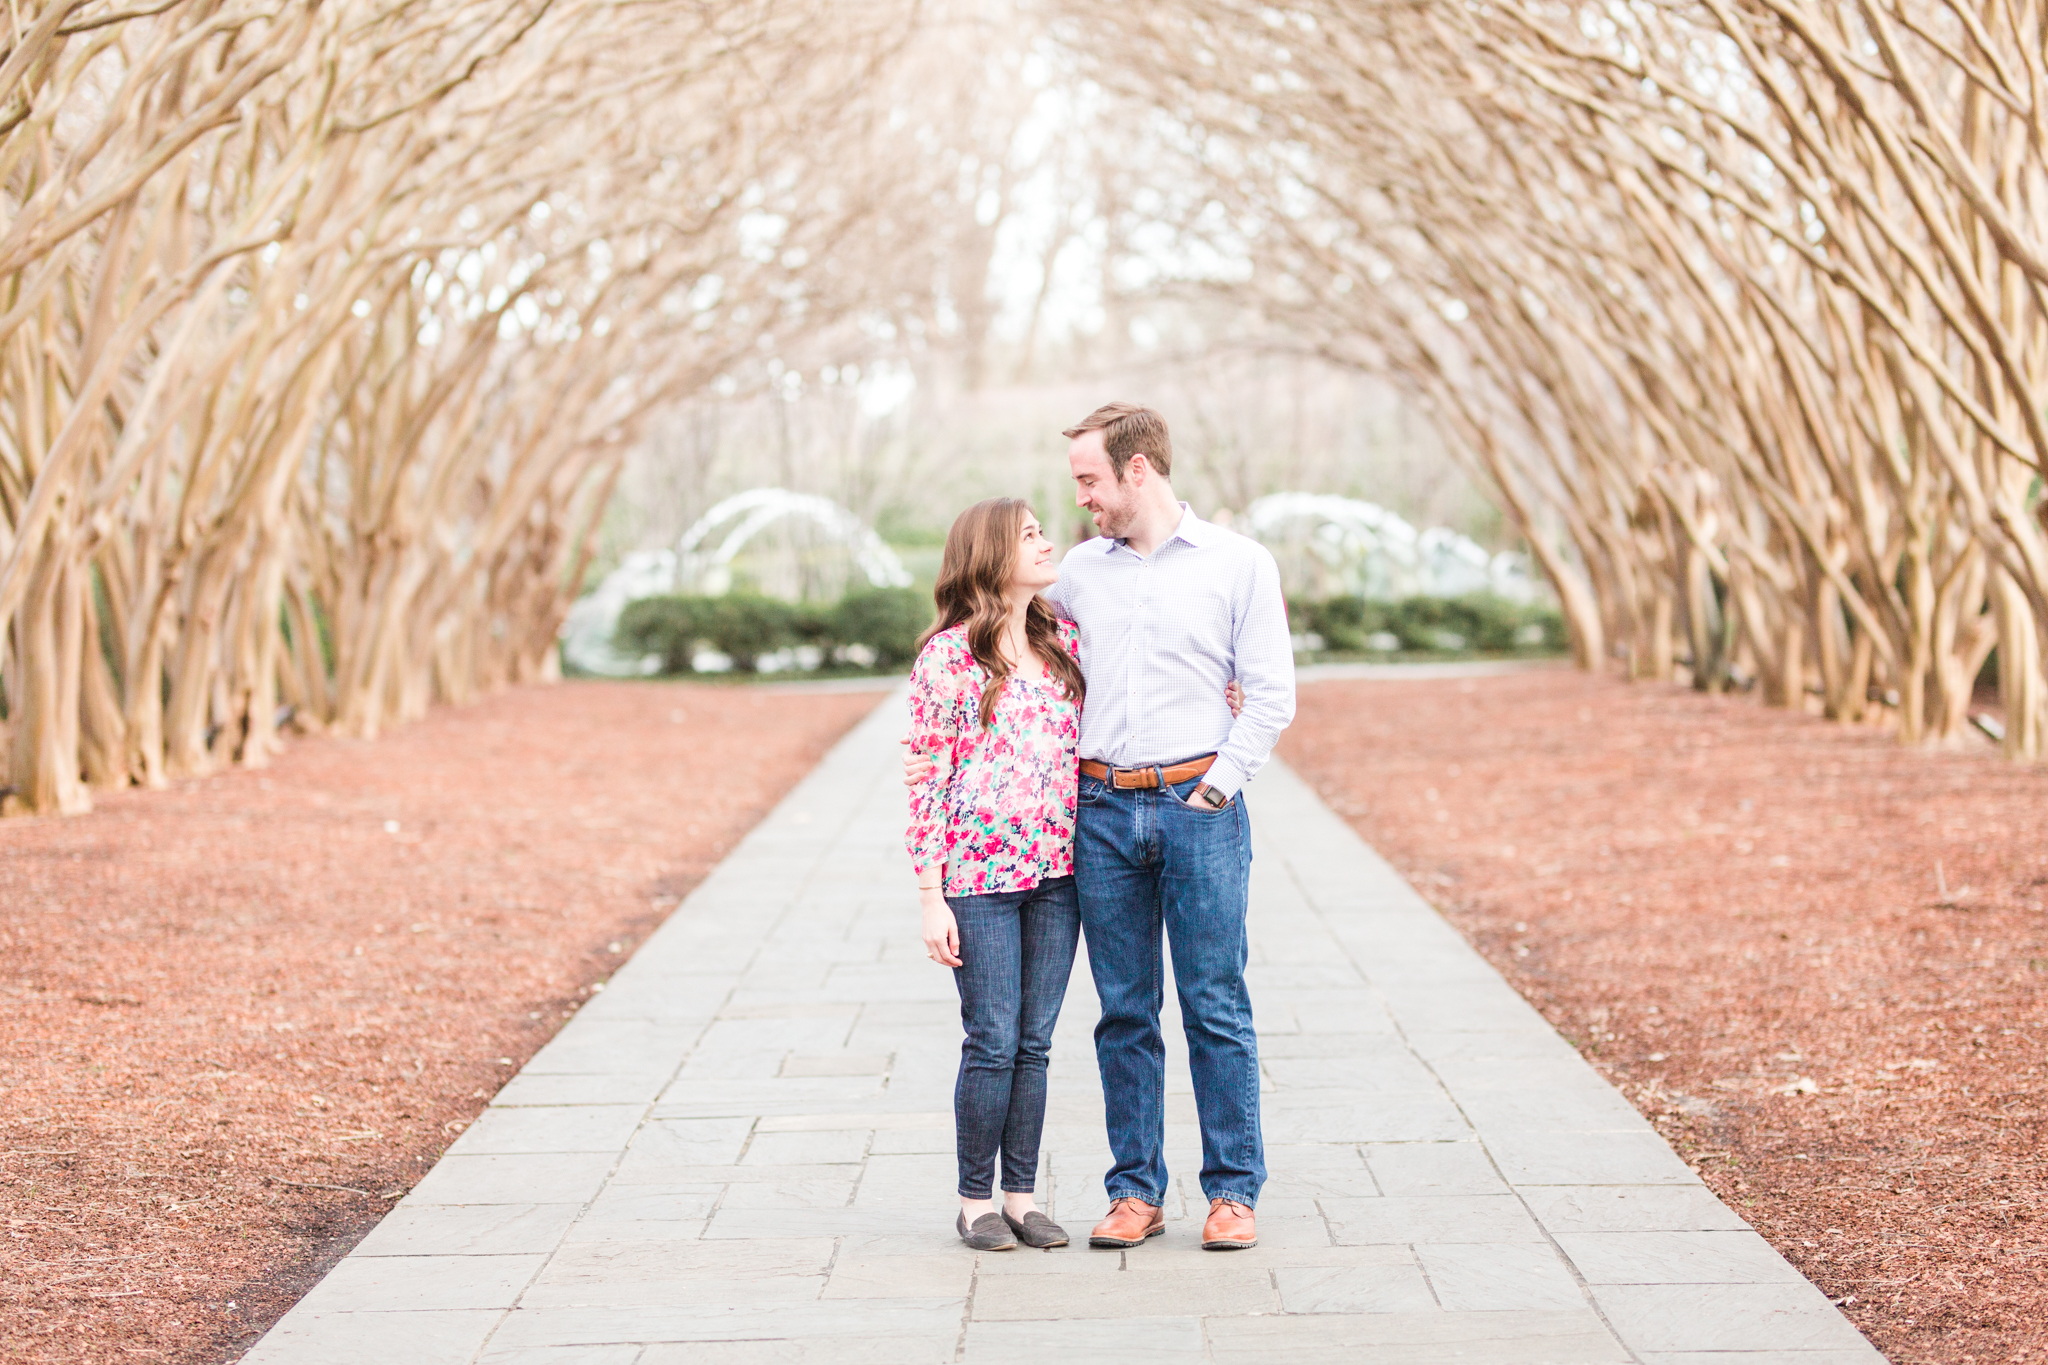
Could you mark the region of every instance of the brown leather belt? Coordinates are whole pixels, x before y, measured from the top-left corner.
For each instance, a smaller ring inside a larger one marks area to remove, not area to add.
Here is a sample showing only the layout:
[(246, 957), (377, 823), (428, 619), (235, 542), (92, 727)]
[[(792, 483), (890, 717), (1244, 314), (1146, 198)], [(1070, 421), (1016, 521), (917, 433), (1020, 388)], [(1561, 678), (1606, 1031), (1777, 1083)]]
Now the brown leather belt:
[(1172, 766), (1114, 769), (1097, 760), (1082, 760), (1079, 765), (1082, 774), (1098, 780), (1110, 782), (1112, 786), (1122, 789), (1150, 789), (1161, 785), (1161, 778), (1168, 787), (1204, 775), (1213, 765), (1217, 755), (1210, 754)]

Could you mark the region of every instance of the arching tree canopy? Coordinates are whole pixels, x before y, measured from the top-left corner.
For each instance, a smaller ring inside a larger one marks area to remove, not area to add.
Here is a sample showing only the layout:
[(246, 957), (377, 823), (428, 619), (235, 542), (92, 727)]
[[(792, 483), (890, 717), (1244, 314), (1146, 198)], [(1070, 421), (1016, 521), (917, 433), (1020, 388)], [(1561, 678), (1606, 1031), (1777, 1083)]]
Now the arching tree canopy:
[(1068, 38), (1124, 104), (1151, 147), (1179, 149), (1179, 201), (1201, 206), (1182, 225), (1255, 263), (1238, 283), (1289, 340), (1410, 381), (1522, 531), (1562, 599), (1583, 664), (1620, 653), (1637, 676), (1669, 676), (1680, 654), (1697, 686), (1751, 678), (1779, 705), (1818, 693), (1829, 715), (1853, 718), (1887, 707), (1907, 741), (1954, 735), (1994, 649), (2008, 752), (2036, 756), (2043, 747), (2042, 643), (2048, 600), (2041, 475), (2048, 466), (2048, 201), (2043, 10), (2022, 0), (1586, 4), (1191, 1), (1073, 9)]
[(448, 698), (545, 671), (588, 527), (639, 424), (789, 335), (903, 305), (894, 285), (929, 273), (908, 258), (924, 237), (898, 219), (928, 185), (903, 139), (916, 131), (912, 7), (885, 0), (637, 4), (619, 0), (287, 0), (283, 5), (199, 0), (128, 9), (101, 0), (24, 4), (0, 77), (0, 281), (0, 598), (14, 806), (79, 810), (89, 783), (154, 782), (268, 754), (280, 708), (361, 735)]
[(363, 735), (445, 699), (542, 674), (622, 455), (654, 417), (714, 385), (750, 384), (767, 357), (809, 338), (957, 333), (974, 383), (991, 311), (990, 260), (1028, 83), (989, 79), (991, 41), (1029, 55), (1069, 95), (1058, 155), (1092, 170), (1076, 191), (1112, 254), (1153, 242), (1146, 281), (1104, 290), (1109, 329), (1134, 293), (1199, 295), (1257, 321), (1256, 338), (1393, 376), (1413, 389), (1525, 538), (1564, 606), (1583, 665), (1620, 655), (1637, 676), (1757, 682), (1767, 699), (1852, 719), (1884, 710), (1909, 741), (1953, 735), (1993, 654), (2009, 752), (2038, 755), (2047, 731), (2048, 548), (2040, 481), (2048, 462), (2043, 12), (2027, 0), (1580, 4), (1197, 0), (1003, 8), (893, 0), (168, 0), (25, 0), (12, 9), (0, 64), (0, 611), (11, 810), (78, 811), (93, 784), (154, 783), (271, 753), (281, 714)]

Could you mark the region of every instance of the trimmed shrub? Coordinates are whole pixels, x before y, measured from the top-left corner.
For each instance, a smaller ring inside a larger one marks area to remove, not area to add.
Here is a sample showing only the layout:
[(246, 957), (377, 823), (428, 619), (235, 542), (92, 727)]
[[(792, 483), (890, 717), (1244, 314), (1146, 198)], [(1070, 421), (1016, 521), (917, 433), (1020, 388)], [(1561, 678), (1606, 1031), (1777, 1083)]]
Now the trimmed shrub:
[(760, 656), (799, 641), (798, 609), (777, 599), (754, 594), (738, 593), (715, 597), (674, 595), (640, 599), (625, 606), (614, 632), (615, 646), (624, 652), (659, 655), (662, 673), (692, 673), (695, 653), (705, 645), (730, 657), (737, 671), (755, 671)]
[(779, 599), (751, 593), (730, 593), (719, 597), (702, 599), (710, 607), (703, 631), (704, 641), (732, 659), (735, 671), (757, 672), (759, 657), (795, 643), (799, 609)]
[(712, 599), (690, 596), (670, 595), (639, 599), (627, 604), (620, 615), (613, 636), (614, 647), (626, 654), (658, 656), (662, 673), (672, 674), (693, 672), (693, 656), (704, 633), (706, 618), (704, 607)]
[(873, 651), (877, 668), (892, 669), (909, 665), (915, 659), (918, 640), (932, 622), (934, 608), (929, 594), (910, 588), (867, 588), (851, 590), (832, 610), (830, 632), (833, 642), (841, 646), (862, 645)]
[(716, 597), (675, 595), (644, 598), (627, 604), (614, 631), (615, 647), (626, 653), (658, 656), (663, 674), (693, 673), (695, 654), (707, 646), (731, 658), (735, 671), (757, 672), (761, 657), (786, 647), (809, 645), (828, 654), (836, 647), (861, 646), (872, 653), (876, 669), (902, 668), (914, 660), (918, 639), (931, 622), (932, 606), (928, 596), (913, 589), (862, 589), (854, 590), (835, 604), (798, 606), (758, 594), (734, 593)]
[(1566, 638), (1561, 615), (1548, 604), (1525, 604), (1490, 594), (1474, 594), (1457, 597), (1415, 596), (1383, 602), (1351, 596), (1289, 602), (1292, 629), (1321, 636), (1324, 649), (1338, 653), (1368, 652), (1375, 635), (1392, 635), (1403, 652), (1451, 653), (1464, 652), (1507, 653), (1551, 652), (1565, 648)]
[(820, 604), (807, 603), (794, 606), (789, 626), (791, 643), (800, 646), (812, 646), (828, 654), (836, 641), (838, 603)]
[(1415, 596), (1388, 603), (1386, 628), (1401, 639), (1403, 650), (1423, 652), (1455, 652), (1477, 647), (1475, 639), (1478, 612), (1472, 610), (1467, 599)]
[(1358, 597), (1334, 597), (1308, 604), (1304, 619), (1310, 629), (1322, 638), (1325, 649), (1337, 652), (1358, 652), (1367, 649), (1367, 637), (1381, 628), (1379, 605)]

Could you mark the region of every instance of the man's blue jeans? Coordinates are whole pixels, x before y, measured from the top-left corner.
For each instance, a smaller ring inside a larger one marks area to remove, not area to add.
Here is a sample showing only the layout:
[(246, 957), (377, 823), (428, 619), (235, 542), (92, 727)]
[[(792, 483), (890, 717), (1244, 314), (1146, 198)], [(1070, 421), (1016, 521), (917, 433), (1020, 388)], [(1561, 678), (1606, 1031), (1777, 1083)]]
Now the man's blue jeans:
[(964, 1198), (988, 1199), (999, 1150), (1003, 1191), (1033, 1192), (1047, 1095), (1047, 1069), (1053, 1033), (1071, 974), (1079, 932), (1074, 876), (1062, 876), (1027, 890), (946, 897), (959, 929), (961, 966), (953, 971), (965, 1034), (955, 1096), (959, 1194)]
[(1164, 789), (1121, 789), (1081, 775), (1075, 849), (1082, 924), (1102, 1013), (1095, 1034), (1113, 1162), (1105, 1180), (1110, 1199), (1131, 1196), (1155, 1206), (1163, 1203), (1168, 1180), (1164, 1159), (1165, 1049), (1159, 1021), (1163, 998), (1162, 932), (1169, 947), (1187, 1041), (1203, 1149), (1203, 1195), (1254, 1206), (1266, 1177), (1260, 1126), (1257, 1042), (1246, 981), (1250, 824), (1242, 794), (1218, 812), (1189, 807), (1185, 799), (1199, 779)]

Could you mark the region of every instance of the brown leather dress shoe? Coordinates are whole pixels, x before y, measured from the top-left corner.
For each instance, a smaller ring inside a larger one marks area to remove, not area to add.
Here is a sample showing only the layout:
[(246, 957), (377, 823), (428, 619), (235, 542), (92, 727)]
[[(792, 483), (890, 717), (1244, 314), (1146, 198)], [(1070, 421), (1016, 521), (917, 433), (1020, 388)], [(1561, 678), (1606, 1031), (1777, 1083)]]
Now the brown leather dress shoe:
[(1257, 1244), (1255, 1217), (1250, 1207), (1225, 1198), (1211, 1200), (1211, 1211), (1204, 1225), (1202, 1246), (1206, 1250), (1231, 1250), (1252, 1248)]
[(1149, 1205), (1134, 1197), (1124, 1197), (1113, 1201), (1109, 1215), (1092, 1230), (1089, 1241), (1093, 1247), (1124, 1248), (1136, 1247), (1148, 1238), (1159, 1235), (1164, 1231), (1163, 1208)]

